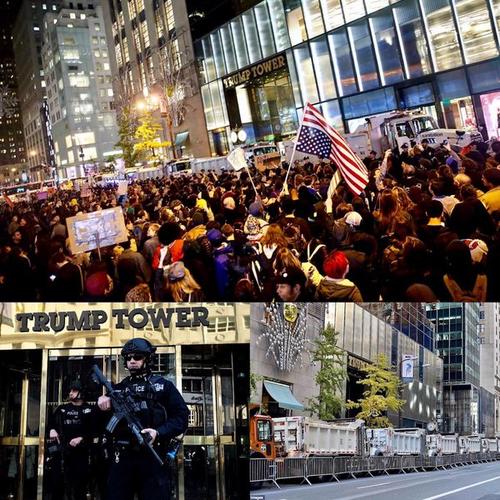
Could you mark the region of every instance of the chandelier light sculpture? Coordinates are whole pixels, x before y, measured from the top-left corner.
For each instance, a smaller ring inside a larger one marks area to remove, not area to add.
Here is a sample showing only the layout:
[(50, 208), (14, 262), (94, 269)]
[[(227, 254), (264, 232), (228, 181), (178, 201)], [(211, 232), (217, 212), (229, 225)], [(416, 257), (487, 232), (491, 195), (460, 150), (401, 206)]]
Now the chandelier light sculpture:
[(306, 327), (307, 313), (305, 305), (299, 306), (289, 303), (277, 304), (279, 303), (272, 303), (266, 307), (265, 327), (263, 333), (260, 335), (259, 340), (266, 339), (269, 343), (268, 348), (266, 353), (266, 357), (272, 356), (280, 370), (289, 372), (293, 370), (298, 363), (302, 367), (302, 357), (306, 344), (308, 341)]

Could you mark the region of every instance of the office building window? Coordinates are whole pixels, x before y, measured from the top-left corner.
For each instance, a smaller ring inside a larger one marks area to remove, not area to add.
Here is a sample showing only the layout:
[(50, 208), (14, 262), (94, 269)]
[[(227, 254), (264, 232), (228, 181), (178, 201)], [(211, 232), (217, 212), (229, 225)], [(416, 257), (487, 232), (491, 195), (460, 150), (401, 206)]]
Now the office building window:
[(255, 62), (262, 58), (262, 54), (259, 41), (253, 10), (245, 12), (242, 16), (244, 31), (248, 47), (249, 59), (251, 63)]
[(342, 117), (338, 100), (330, 100), (332, 101), (325, 102), (321, 104), (321, 109), (322, 113), (325, 117), (328, 123), (340, 132), (344, 132), (344, 129)]
[(424, 33), (424, 26), (421, 20), (416, 0), (407, 0), (397, 4), (393, 9), (396, 30), (400, 41), (400, 45), (402, 52), (402, 57), (406, 75), (409, 78), (415, 78), (427, 74), (431, 72), (431, 68), (426, 41)]
[(213, 51), (213, 57), (216, 71), (219, 78), (225, 74), (226, 72), (225, 64), (224, 60), (222, 47), (220, 39), (219, 31), (214, 31), (210, 36), (211, 44)]
[(486, 0), (454, 0), (455, 3), (460, 33), (463, 45), (466, 63), (471, 63), (495, 57), (498, 53), (494, 36), (492, 30)]
[(321, 0), (321, 6), (326, 29), (328, 31), (341, 26), (344, 24), (344, 19), (340, 0)]
[(296, 45), (306, 40), (307, 38), (306, 28), (300, 0), (284, 0), (284, 3), (289, 33), (291, 42), (292, 45)]
[(309, 38), (312, 38), (323, 33), (324, 32), (324, 28), (319, 0), (302, 0), (303, 9), (305, 22)]
[(230, 26), (227, 24), (220, 28), (220, 34), (224, 55), (228, 72), (233, 72), (237, 70), (237, 63), (236, 56), (232, 39), (231, 34)]
[(386, 88), (370, 92), (349, 97), (343, 98), (342, 101), (345, 119), (352, 119), (379, 113), (381, 113), (397, 109), (397, 104), (393, 88)]
[(239, 17), (232, 21), (231, 22), (231, 27), (238, 66), (240, 68), (247, 66), (249, 62), (243, 29), (241, 17)]
[(300, 88), (302, 95), (302, 99), (304, 103), (308, 101), (312, 103), (318, 102), (318, 96), (311, 57), (307, 45), (302, 46), (294, 49), (295, 62), (298, 69), (298, 76), (300, 83)]
[(458, 38), (453, 19), (452, 10), (448, 0), (420, 0), (424, 11), (424, 19), (427, 29), (433, 63), (435, 71), (440, 71), (456, 67), (463, 64)]
[(203, 53), (204, 59), (204, 69), (206, 77), (206, 81), (209, 82), (216, 78), (216, 71), (212, 49), (209, 36), (202, 38)]
[(496, 22), (496, 27), (497, 31), (500, 35), (500, 0), (491, 0), (492, 7), (493, 9)]
[(267, 0), (275, 43), (276, 43), (276, 50), (281, 51), (290, 47), (290, 43), (283, 4), (282, 0)]
[(335, 85), (328, 47), (326, 37), (321, 37), (321, 38), (313, 40), (310, 44), (319, 92), (321, 101), (328, 100), (336, 97)]
[(355, 75), (351, 57), (350, 49), (345, 28), (343, 28), (334, 32), (328, 36), (333, 62), (334, 69), (336, 77), (337, 85), (340, 95), (347, 95), (357, 92), (357, 88)]
[(363, 0), (342, 0), (343, 8), (346, 22), (352, 21), (364, 16), (365, 14), (364, 4)]
[(266, 3), (261, 3), (255, 7), (254, 11), (257, 25), (258, 32), (261, 44), (262, 53), (263, 57), (268, 57), (275, 53), (275, 47), (274, 43), (271, 23), (268, 10)]
[(375, 15), (369, 19), (372, 36), (375, 43), (375, 50), (381, 74), (382, 85), (386, 85), (396, 83), (400, 81), (404, 78), (401, 62), (397, 39), (392, 16), (389, 12), (379, 15)]
[[(368, 13), (371, 13), (383, 8), (389, 5), (389, 0), (368, 0), (370, 1), (366, 1), (366, 6)], [(392, 1), (393, 4), (396, 1)]]
[(287, 63), (291, 80), (293, 93), (296, 106), (302, 106), (302, 97), (300, 91), (300, 82), (298, 76), (292, 51), (288, 50), (286, 53), (287, 59)]
[(348, 26), (348, 33), (351, 44), (355, 69), (358, 77), (358, 81), (361, 91), (375, 88), (379, 86), (379, 81), (374, 57), (372, 44), (368, 28), (366, 21), (361, 21)]

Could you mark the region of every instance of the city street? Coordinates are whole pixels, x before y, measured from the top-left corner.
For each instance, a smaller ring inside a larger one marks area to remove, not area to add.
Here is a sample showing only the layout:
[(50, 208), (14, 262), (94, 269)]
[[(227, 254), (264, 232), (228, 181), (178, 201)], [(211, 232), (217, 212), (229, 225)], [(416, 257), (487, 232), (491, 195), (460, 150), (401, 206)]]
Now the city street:
[(297, 486), (282, 485), (281, 489), (267, 488), (253, 492), (251, 500), (301, 500), (305, 498), (309, 500), (346, 500), (366, 498), (372, 500), (394, 500), (404, 498), (415, 500), (436, 500), (442, 498), (457, 500), (500, 500), (500, 462), (493, 463), (472, 465), (444, 471), (436, 471), (363, 478), (352, 480), (344, 480), (339, 483), (328, 483)]

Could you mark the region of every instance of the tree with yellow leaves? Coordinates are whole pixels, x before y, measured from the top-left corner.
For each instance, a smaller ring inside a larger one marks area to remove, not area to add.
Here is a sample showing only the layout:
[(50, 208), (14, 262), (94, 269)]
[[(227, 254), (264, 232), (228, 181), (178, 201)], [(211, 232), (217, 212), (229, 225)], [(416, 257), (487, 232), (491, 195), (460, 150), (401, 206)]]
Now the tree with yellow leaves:
[(356, 416), (356, 418), (364, 420), (368, 427), (379, 428), (392, 427), (392, 424), (386, 415), (388, 410), (396, 412), (400, 410), (406, 402), (400, 398), (400, 381), (396, 373), (390, 369), (387, 357), (383, 354), (379, 354), (375, 363), (366, 365), (362, 370), (365, 374), (365, 378), (356, 382), (366, 387), (363, 393), (363, 398), (356, 402), (350, 401), (346, 404), (347, 408), (360, 410)]
[(152, 112), (148, 111), (139, 118), (139, 124), (135, 132), (135, 141), (134, 150), (138, 157), (147, 160), (155, 158), (157, 150), (163, 148), (170, 147), (171, 143), (168, 141), (161, 141), (160, 136), (162, 129), (162, 127), (160, 123), (154, 119)]

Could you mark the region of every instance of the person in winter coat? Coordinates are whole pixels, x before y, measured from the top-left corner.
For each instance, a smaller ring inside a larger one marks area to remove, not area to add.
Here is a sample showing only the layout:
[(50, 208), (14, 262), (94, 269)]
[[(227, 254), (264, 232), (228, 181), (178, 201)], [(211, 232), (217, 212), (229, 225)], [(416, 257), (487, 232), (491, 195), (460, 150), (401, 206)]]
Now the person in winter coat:
[(316, 299), (322, 301), (362, 302), (363, 299), (359, 290), (355, 284), (345, 277), (349, 271), (349, 261), (343, 252), (337, 250), (330, 253), (326, 258), (323, 265), (323, 270), (325, 274), (325, 278), (319, 284), (316, 291)]
[(232, 289), (232, 264), (234, 261), (234, 252), (233, 247), (226, 242), (225, 239), (220, 230), (214, 228), (207, 232), (207, 236), (213, 248), (213, 255), (215, 270), (215, 276), (218, 300), (230, 300)]

